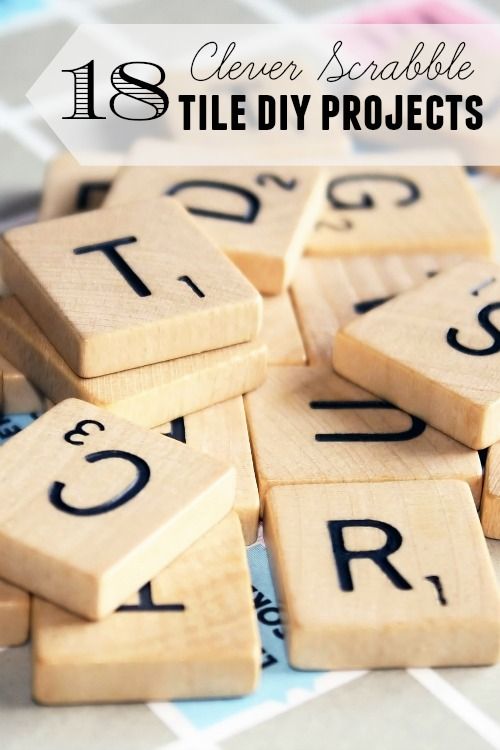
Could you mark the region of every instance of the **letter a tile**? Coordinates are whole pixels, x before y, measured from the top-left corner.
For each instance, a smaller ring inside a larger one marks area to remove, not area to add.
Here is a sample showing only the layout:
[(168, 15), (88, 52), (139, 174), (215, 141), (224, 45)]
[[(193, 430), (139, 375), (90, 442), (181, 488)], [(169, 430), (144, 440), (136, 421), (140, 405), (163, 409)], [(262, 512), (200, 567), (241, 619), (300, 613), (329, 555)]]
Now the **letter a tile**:
[(89, 619), (98, 619), (110, 613), (229, 512), (234, 501), (235, 470), (164, 436), (137, 427), (87, 403), (75, 399), (66, 401), (54, 407), (2, 447), (0, 478), (4, 491), (0, 512), (0, 577)]
[(500, 605), (496, 579), (470, 490), (465, 483), (457, 481), (417, 481), (272, 488), (267, 502), (264, 521), (264, 532), (284, 613), (289, 661), (293, 667), (304, 669), (347, 669), (487, 665), (498, 661), (500, 645)]
[(467, 481), (478, 506), (481, 497), (482, 475), (480, 461), (477, 453), (425, 424), (422, 420), (403, 412), (327, 370), (305, 367), (271, 367), (266, 382), (258, 389), (245, 397), (254, 460), (262, 502), (270, 488), (276, 485), (325, 483), (372, 482), (393, 480), (458, 479)]
[(226, 697), (247, 694), (255, 688), (259, 672), (261, 655), (245, 549), (237, 516), (230, 514), (181, 555), (116, 612), (101, 622), (89, 623), (45, 601), (35, 598), (33, 624), (33, 687), (35, 700), (47, 704), (92, 703)]
[(350, 323), (336, 335), (333, 352), (333, 366), (340, 374), (370, 391), (425, 420), (430, 424), (464, 444), (476, 449), (488, 447), (500, 439), (500, 266), (480, 261), (464, 263), (435, 277), (416, 289), (405, 293)]
[(105, 206), (114, 206), (144, 197), (170, 195), (180, 201), (193, 215), (199, 225), (241, 270), (260, 292), (267, 294), (279, 294), (289, 285), (308, 237), (320, 212), (324, 198), (324, 177), (317, 169), (300, 167), (261, 168), (163, 167), (125, 167), (119, 173), (105, 202)]
[(241, 343), (254, 339), (261, 325), (262, 302), (259, 294), (236, 268), (202, 233), (182, 206), (167, 197), (58, 219), (12, 230), (5, 235), (4, 260), (5, 281), (13, 293), (17, 295), (70, 367), (82, 377), (93, 377)]

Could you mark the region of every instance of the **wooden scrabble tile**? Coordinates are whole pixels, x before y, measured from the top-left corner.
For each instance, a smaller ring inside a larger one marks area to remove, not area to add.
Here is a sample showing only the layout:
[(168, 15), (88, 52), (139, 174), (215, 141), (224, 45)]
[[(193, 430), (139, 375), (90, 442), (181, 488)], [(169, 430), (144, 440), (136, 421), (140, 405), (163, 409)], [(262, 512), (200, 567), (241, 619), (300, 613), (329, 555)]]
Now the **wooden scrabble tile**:
[[(174, 441), (165, 440), (162, 436), (136, 427), (104, 410), (82, 401), (70, 399), (54, 407), (2, 447), (0, 478), (5, 496), (0, 509), (0, 577), (87, 618), (98, 619), (110, 613), (228, 513), (234, 501), (235, 481), (234, 469)], [(99, 464), (91, 468), (86, 464)]]
[(500, 644), (500, 603), (494, 572), (469, 488), (461, 481), (416, 481), (383, 483), (278, 487), (271, 491), (265, 511), (264, 532), (284, 613), (289, 661), (293, 667), (304, 669), (342, 669), (485, 665), (498, 661)]
[(240, 396), (212, 406), (156, 428), (160, 432), (187, 443), (190, 447), (208, 454), (236, 468), (236, 489), (234, 509), (239, 516), (246, 544), (255, 543), (258, 529), (260, 505), (243, 402)]
[(391, 480), (460, 479), (468, 482), (478, 505), (481, 497), (482, 473), (478, 454), (428, 426), (421, 420), (398, 410), (339, 377), (325, 368), (271, 367), (265, 383), (245, 399), (255, 466), (262, 501), (274, 485), (387, 481)]
[(36, 701), (47, 704), (93, 703), (225, 697), (243, 695), (255, 689), (260, 669), (260, 647), (245, 548), (237, 516), (230, 514), (167, 567), (125, 605), (103, 621), (91, 624), (41, 599), (34, 600), (33, 633), (33, 691)]
[(333, 355), (334, 368), (341, 374), (375, 394), (418, 416), (466, 445), (478, 449), (486, 447), (500, 439), (500, 329), (495, 326), (500, 320), (496, 313), (500, 306), (500, 267), (494, 264), (477, 261), (464, 263), (429, 280), (423, 285), (392, 300), (352, 322), (336, 334)]
[(393, 165), (386, 167), (371, 165), (336, 168), (331, 172), (324, 211), (307, 243), (307, 253), (334, 255), (405, 253), (465, 253), (478, 256), (491, 256), (493, 249), (492, 238), (478, 201), (461, 167), (405, 167)]
[[(84, 166), (78, 163), (70, 153), (64, 152), (51, 162), (46, 173), (38, 219), (42, 221), (100, 207), (117, 171), (117, 167), (111, 164), (99, 166)], [(99, 158), (103, 159), (102, 153)]]
[(301, 334), (293, 306), (288, 292), (279, 295), (263, 297), (263, 323), (260, 338), (268, 346), (268, 361), (270, 365), (301, 365), (306, 364), (306, 354)]
[(496, 539), (500, 539), (500, 443), (496, 443), (489, 448), (485, 468), (483, 489), (481, 501), (481, 522), (485, 536)]
[(344, 258), (322, 257), (309, 257), (301, 259), (292, 285), (291, 291), (307, 353), (309, 364), (331, 364), (333, 335), (339, 328), (394, 296), (421, 283), (445, 269), (452, 267), (462, 260), (464, 256), (454, 254), (442, 255), (418, 255), (356, 256)]
[(83, 377), (93, 377), (232, 345), (253, 339), (261, 327), (261, 296), (233, 265), (198, 229), (185, 210), (175, 200), (160, 198), (131, 205), (77, 215), (12, 230), (5, 235), (4, 270), (8, 286), (20, 299), (73, 370)]
[(247, 392), (261, 384), (265, 378), (267, 353), (265, 345), (259, 342), (251, 342), (96, 378), (80, 378), (68, 366), (14, 297), (0, 299), (0, 351), (19, 369), (26, 373), (32, 382), (52, 401), (56, 403), (70, 397), (77, 397), (103, 407), (142, 426), (151, 427)]
[(30, 597), (28, 593), (3, 581), (0, 581), (0, 648), (19, 645), (23, 644), (28, 639), (30, 620)]
[(0, 355), (0, 368), (2, 388), (1, 408), (2, 414), (11, 414), (43, 411), (44, 407), (44, 398), (28, 380), (25, 375), (11, 365), (5, 358)]
[(240, 269), (260, 292), (277, 295), (289, 285), (305, 243), (319, 214), (324, 197), (324, 178), (317, 169), (294, 167), (258, 168), (252, 167), (225, 168), (199, 167), (125, 167), (119, 172), (105, 203), (106, 206), (116, 206), (138, 198), (151, 198), (166, 194), (175, 197), (194, 215), (200, 226)]

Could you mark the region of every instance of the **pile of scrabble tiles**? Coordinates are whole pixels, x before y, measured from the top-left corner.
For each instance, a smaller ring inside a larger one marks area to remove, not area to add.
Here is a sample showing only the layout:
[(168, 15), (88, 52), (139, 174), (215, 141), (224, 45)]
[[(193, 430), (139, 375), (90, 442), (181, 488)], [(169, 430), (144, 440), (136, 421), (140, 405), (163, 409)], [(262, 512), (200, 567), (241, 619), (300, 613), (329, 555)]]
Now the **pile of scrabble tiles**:
[(491, 234), (464, 171), (457, 167), (352, 166), (326, 172), (312, 168), (81, 167), (65, 154), (49, 166), (38, 223), (8, 230), (1, 245), (4, 294), (0, 300), (0, 344), (3, 411), (44, 412), (2, 446), (0, 468), (0, 647), (32, 640), (34, 699), (45, 704), (97, 703), (239, 696), (254, 691), (259, 681), (261, 654), (245, 546), (255, 542), (261, 518), (284, 623), (289, 663), (297, 669), (342, 669), (493, 664), (500, 658), (500, 600), (485, 537), (500, 539), (500, 272), (493, 260)]

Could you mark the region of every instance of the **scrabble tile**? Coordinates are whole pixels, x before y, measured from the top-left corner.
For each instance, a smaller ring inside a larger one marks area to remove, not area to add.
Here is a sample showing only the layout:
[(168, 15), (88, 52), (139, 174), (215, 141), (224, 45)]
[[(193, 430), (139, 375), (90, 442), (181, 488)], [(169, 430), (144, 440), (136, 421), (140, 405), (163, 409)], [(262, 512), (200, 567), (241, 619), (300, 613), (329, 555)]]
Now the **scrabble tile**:
[(484, 533), (488, 537), (496, 539), (500, 539), (500, 443), (496, 443), (489, 448), (485, 468), (483, 489), (481, 503), (481, 521)]
[(456, 481), (420, 481), (272, 488), (265, 511), (264, 532), (284, 613), (289, 661), (293, 667), (304, 669), (339, 669), (481, 665), (497, 662), (500, 651), (500, 604), (496, 580), (470, 491), (465, 483)]
[(313, 365), (331, 363), (333, 334), (342, 326), (398, 294), (457, 264), (465, 257), (457, 254), (442, 255), (389, 255), (380, 257), (356, 256), (345, 258), (321, 257), (308, 257), (301, 260), (291, 288), (291, 292), (307, 353), (309, 363)]
[(186, 443), (190, 447), (208, 454), (236, 468), (236, 489), (234, 509), (239, 516), (246, 544), (255, 543), (258, 529), (260, 504), (243, 402), (242, 397), (236, 397), (191, 414), (172, 423), (169, 422), (156, 428), (157, 431)]
[(286, 292), (279, 295), (263, 297), (263, 323), (260, 338), (268, 346), (268, 361), (270, 365), (301, 365), (306, 364), (306, 354), (301, 333), (289, 294)]
[[(43, 221), (72, 214), (81, 211), (95, 209), (100, 207), (118, 169), (115, 165), (83, 166), (68, 152), (63, 152), (50, 163), (46, 172), (39, 213), (39, 220)], [(104, 160), (104, 154), (99, 158)]]
[(33, 622), (33, 690), (35, 699), (41, 703), (58, 704), (166, 700), (177, 698), (204, 698), (238, 696), (251, 692), (256, 687), (260, 666), (260, 645), (252, 599), (250, 579), (241, 531), (236, 515), (231, 513), (167, 567), (125, 605), (103, 621), (90, 623), (47, 602), (35, 598)]
[(0, 648), (19, 645), (23, 643), (28, 639), (29, 631), (30, 609), (30, 598), (29, 594), (22, 590), (3, 581), (0, 581)]
[(12, 230), (5, 235), (4, 272), (7, 285), (20, 299), (73, 370), (83, 377), (94, 377), (244, 342), (255, 337), (261, 325), (261, 297), (239, 271), (211, 243), (177, 202), (166, 197), (131, 205), (66, 217)]
[(240, 269), (260, 292), (277, 295), (289, 285), (305, 243), (319, 214), (324, 197), (324, 179), (317, 169), (293, 167), (266, 168), (244, 167), (233, 168), (191, 167), (125, 167), (119, 172), (105, 203), (106, 206), (114, 206), (128, 202), (139, 197), (150, 198), (165, 194), (175, 197), (194, 215), (200, 226)]
[(327, 190), (326, 205), (307, 244), (307, 253), (334, 255), (406, 253), (464, 253), (479, 256), (491, 256), (493, 248), (492, 238), (478, 201), (461, 167), (404, 167), (393, 165), (386, 167), (372, 165), (337, 168), (331, 172)]
[(373, 393), (426, 420), (433, 426), (472, 448), (479, 449), (489, 446), (500, 439), (500, 331), (494, 323), (500, 321), (495, 312), (500, 306), (500, 267), (491, 263), (476, 261), (464, 263), (428, 281), (423, 285), (392, 300), (352, 322), (336, 334), (333, 355), (334, 368), (341, 374)]
[(1, 408), (2, 414), (12, 414), (43, 411), (44, 407), (44, 398), (28, 380), (25, 375), (11, 365), (5, 358), (0, 355), (0, 366), (2, 389)]
[[(89, 619), (98, 619), (110, 613), (228, 513), (234, 501), (235, 479), (234, 469), (174, 441), (168, 441), (158, 434), (138, 428), (104, 410), (79, 400), (69, 399), (50, 410), (2, 447), (0, 479), (6, 493), (0, 509), (0, 577)], [(87, 464), (99, 464), (91, 469)]]
[(299, 484), (371, 482), (394, 480), (459, 479), (468, 482), (478, 506), (481, 497), (482, 472), (478, 454), (428, 426), (421, 420), (400, 411), (324, 368), (277, 367), (270, 369), (266, 382), (258, 389), (245, 397), (246, 409), (261, 500), (265, 500), (270, 488), (276, 485)]
[(96, 378), (80, 378), (68, 366), (14, 297), (0, 299), (0, 351), (19, 369), (26, 373), (32, 382), (52, 401), (56, 403), (70, 397), (77, 397), (103, 407), (142, 426), (151, 427), (247, 392), (261, 384), (265, 378), (267, 353), (265, 345), (259, 342), (251, 342)]

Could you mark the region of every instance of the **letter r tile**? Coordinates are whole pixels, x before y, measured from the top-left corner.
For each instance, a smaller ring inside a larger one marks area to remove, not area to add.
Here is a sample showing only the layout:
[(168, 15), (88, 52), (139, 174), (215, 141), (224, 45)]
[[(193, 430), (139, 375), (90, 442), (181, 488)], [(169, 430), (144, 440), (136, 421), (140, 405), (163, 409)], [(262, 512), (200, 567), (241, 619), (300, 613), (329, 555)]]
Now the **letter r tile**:
[(161, 197), (153, 200), (56, 219), (12, 230), (4, 236), (4, 272), (6, 281), (71, 368), (81, 377), (94, 377), (229, 346), (254, 339), (261, 326), (262, 302), (260, 295), (234, 266), (197, 227), (184, 208), (172, 199)]
[(5, 495), (0, 511), (0, 578), (38, 595), (86, 618), (97, 619), (109, 614), (228, 513), (234, 502), (235, 470), (174, 440), (166, 440), (162, 435), (136, 427), (104, 410), (79, 400), (69, 399), (54, 407), (3, 446), (0, 476)]
[(500, 439), (500, 266), (490, 262), (470, 261), (446, 271), (353, 321), (335, 335), (333, 353), (333, 367), (341, 375), (383, 398), (427, 421), (436, 428), (474, 449), (486, 448)]
[(484, 665), (498, 661), (500, 644), (500, 603), (495, 576), (469, 486), (459, 481), (415, 481), (274, 487), (269, 494), (264, 517), (264, 532), (284, 616), (288, 654), (292, 666), (303, 669), (346, 669)]
[(459, 479), (467, 482), (478, 505), (481, 497), (482, 473), (478, 454), (425, 424), (422, 420), (405, 413), (325, 369), (314, 367), (273, 367), (263, 385), (245, 397), (255, 467), (262, 501), (271, 487), (276, 485), (349, 482), (372, 482), (392, 480)]

